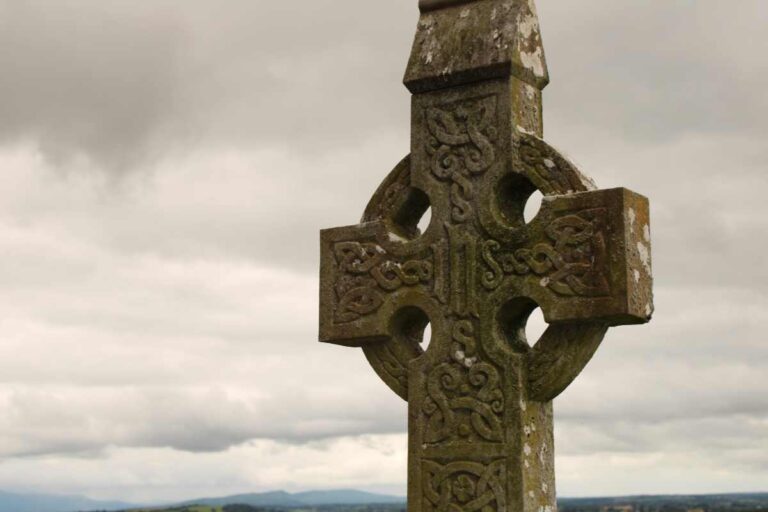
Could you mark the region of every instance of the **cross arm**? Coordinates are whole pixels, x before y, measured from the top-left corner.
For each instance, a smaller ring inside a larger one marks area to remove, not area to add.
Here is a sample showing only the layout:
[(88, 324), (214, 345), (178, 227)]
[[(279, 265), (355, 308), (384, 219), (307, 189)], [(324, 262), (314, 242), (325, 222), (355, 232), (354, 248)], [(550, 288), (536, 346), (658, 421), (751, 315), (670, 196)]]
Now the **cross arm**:
[(407, 302), (404, 297), (430, 285), (433, 280), (433, 263), (429, 250), (420, 250), (418, 243), (405, 243), (391, 240), (383, 222), (377, 221), (321, 231), (320, 331), (319, 341), (347, 346), (363, 347), (390, 339), (390, 322), (399, 303)]
[(549, 323), (585, 322), (613, 325), (646, 323), (652, 314), (649, 206), (645, 197), (623, 188), (557, 196), (546, 197), (540, 213), (527, 229), (527, 242), (521, 246), (519, 241), (504, 244), (491, 240), (484, 242), (483, 257), (488, 272), (483, 273), (483, 284), (490, 289), (500, 286), (508, 293), (529, 297), (539, 305)]

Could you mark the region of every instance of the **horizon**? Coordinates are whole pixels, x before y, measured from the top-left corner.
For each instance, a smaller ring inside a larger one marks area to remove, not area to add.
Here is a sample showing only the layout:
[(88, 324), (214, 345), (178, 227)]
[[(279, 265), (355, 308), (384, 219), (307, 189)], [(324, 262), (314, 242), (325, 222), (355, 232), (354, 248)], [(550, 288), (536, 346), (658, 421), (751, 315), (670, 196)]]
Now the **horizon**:
[[(387, 494), (361, 489), (346, 488), (308, 489), (297, 491), (287, 491), (283, 489), (277, 489), (230, 494), (225, 496), (199, 496), (192, 498), (185, 498), (180, 501), (135, 503), (128, 503), (132, 505), (146, 506), (151, 505), (165, 506), (180, 503), (193, 503), (198, 500), (244, 495), (286, 494), (290, 496), (313, 493), (353, 492), (384, 496), (384, 497), (402, 499), (404, 503), (407, 499), (406, 495)], [(612, 495), (568, 496), (557, 496), (557, 500), (620, 499), (678, 497), (708, 497), (754, 495), (763, 495), (768, 496), (768, 491), (745, 491), (741, 492), (711, 492), (690, 494), (686, 493), (644, 494)], [(81, 497), (96, 501), (123, 501), (121, 500), (102, 500), (80, 494), (52, 494), (31, 491), (25, 492), (10, 492), (4, 489), (0, 489), (0, 494), (26, 495), (33, 496), (53, 496)]]
[[(0, 0), (0, 309), (0, 488), (141, 503), (182, 501), (191, 494), (222, 496), (262, 489), (348, 488), (404, 496), (407, 476), (406, 405), (379, 381), (361, 352), (317, 343), (319, 229), (355, 223), (381, 179), (410, 149), (410, 93), (401, 85), (418, 17), (417, 0), (302, 0), (298, 2), (175, 0), (140, 2)], [(768, 65), (768, 5), (763, 0), (672, 2), (657, 0), (642, 2), (537, 0), (551, 82), (544, 92), (545, 137), (605, 189), (624, 186), (651, 198), (656, 311), (652, 324), (613, 330), (579, 378), (554, 404), (557, 495), (568, 497), (698, 495), (714, 487), (728, 494), (768, 488), (768, 268), (763, 264), (768, 244), (768, 173)], [(540, 314), (528, 329), (532, 336), (544, 328)]]

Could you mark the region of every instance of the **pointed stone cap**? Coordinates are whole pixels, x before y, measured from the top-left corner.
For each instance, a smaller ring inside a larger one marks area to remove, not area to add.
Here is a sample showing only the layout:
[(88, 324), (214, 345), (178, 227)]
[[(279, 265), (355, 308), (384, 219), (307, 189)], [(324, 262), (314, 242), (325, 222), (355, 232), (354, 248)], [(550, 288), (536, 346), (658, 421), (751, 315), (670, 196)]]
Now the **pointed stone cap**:
[(534, 0), (419, 0), (421, 13), (414, 45), (405, 76), (404, 82), (411, 92), (417, 93), (490, 79), (514, 76), (542, 90), (549, 80), (537, 15)]

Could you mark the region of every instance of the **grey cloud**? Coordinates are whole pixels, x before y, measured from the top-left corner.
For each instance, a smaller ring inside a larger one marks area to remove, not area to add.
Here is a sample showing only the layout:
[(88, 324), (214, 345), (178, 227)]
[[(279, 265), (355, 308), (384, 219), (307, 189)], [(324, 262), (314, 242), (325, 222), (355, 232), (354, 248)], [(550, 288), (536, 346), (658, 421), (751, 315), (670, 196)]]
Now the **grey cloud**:
[[(549, 111), (578, 125), (601, 125), (643, 143), (656, 143), (690, 133), (746, 133), (761, 129), (765, 123), (763, 113), (768, 106), (768, 74), (761, 62), (766, 46), (765, 39), (757, 36), (768, 19), (763, 5), (758, 1), (746, 1), (733, 5), (712, 0), (666, 3), (635, 3), (592, 0), (561, 6), (554, 2), (540, 2), (540, 13), (543, 19), (545, 41), (549, 41), (548, 59), (555, 84), (547, 98)], [(567, 52), (552, 49), (568, 48)]]
[[(63, 165), (86, 158), (105, 171), (137, 168), (172, 150), (214, 142), (249, 147), (279, 144), (300, 152), (316, 151), (353, 144), (370, 131), (361, 129), (385, 130), (407, 121), (407, 95), (397, 83), (407, 55), (414, 10), (410, 2), (368, 3), (362, 11), (359, 2), (321, 0), (312, 2), (271, 4), (268, 10), (259, 2), (235, 1), (215, 5), (199, 1), (182, 2), (165, 0), (148, 4), (100, 3), (78, 0), (56, 2), (4, 0), (0, 20), (0, 117), (0, 141), (34, 140), (46, 156)], [(379, 95), (388, 88), (401, 94)], [(392, 31), (401, 32), (401, 37), (392, 38)]]
[[(0, 353), (0, 373), (14, 390), (5, 408), (13, 420), (0, 429), (7, 441), (8, 456), (50, 453), (78, 454), (98, 452), (111, 444), (130, 447), (171, 447), (194, 452), (223, 450), (255, 438), (278, 439), (297, 444), (337, 436), (405, 431), (406, 408), (373, 374), (359, 351), (315, 344), (310, 312), (291, 320), (297, 337), (265, 338), (259, 332), (280, 331), (280, 312), (291, 306), (279, 299), (273, 306), (230, 311), (234, 318), (250, 318), (254, 326), (250, 337), (229, 329), (222, 316), (204, 314), (214, 302), (203, 302), (199, 311), (183, 299), (164, 315), (185, 309), (184, 315), (174, 331), (148, 322), (143, 333), (116, 336), (111, 322), (86, 322), (74, 333), (80, 343), (66, 342), (71, 322), (50, 325), (49, 340), (37, 353), (33, 342), (21, 351), (7, 345), (9, 357)], [(759, 341), (759, 325), (742, 325), (752, 315), (748, 308), (720, 309), (714, 299), (735, 303), (756, 301), (752, 295), (715, 289), (703, 294), (699, 291), (666, 296), (659, 305), (663, 311), (677, 303), (676, 316), (662, 315), (652, 335), (642, 328), (613, 331), (586, 371), (556, 403), (559, 445), (565, 454), (581, 454), (596, 450), (643, 453), (667, 449), (667, 445), (732, 449), (711, 441), (714, 435), (737, 447), (758, 446), (765, 435), (765, 412), (768, 408), (765, 390), (765, 347)], [(292, 311), (310, 311), (315, 304), (299, 286), (284, 298), (294, 297)], [(60, 345), (67, 349), (53, 361), (45, 354)], [(232, 290), (234, 300), (247, 298), (252, 289)], [(118, 304), (129, 311), (138, 307), (131, 299)], [(280, 281), (267, 282), (262, 289), (280, 289)], [(699, 318), (714, 318), (718, 320), (705, 325)], [(757, 312), (765, 307), (759, 301), (752, 305)], [(151, 293), (166, 294), (162, 286)], [(137, 308), (154, 310), (151, 303)], [(44, 302), (37, 305), (43, 311), (49, 306)], [(13, 319), (16, 310), (5, 308)], [(193, 276), (194, 267), (182, 275)], [(82, 423), (92, 426), (83, 432)], [(208, 337), (198, 335), (201, 327)], [(90, 354), (80, 363), (86, 349)]]
[(183, 28), (170, 17), (153, 15), (164, 9), (156, 3), (153, 9), (129, 7), (122, 3), (97, 4), (80, 0), (67, 0), (56, 2), (4, 0), (0, 5), (0, 67), (3, 71), (0, 77), (0, 140), (13, 142), (28, 139), (36, 140), (45, 155), (57, 162), (81, 158), (92, 158), (118, 169), (134, 165), (147, 147), (158, 127), (165, 123), (173, 111), (178, 55), (184, 41)]
[(742, 455), (745, 451), (762, 452), (765, 448), (765, 440), (768, 430), (764, 422), (760, 424), (748, 415), (729, 415), (717, 418), (693, 419), (682, 421), (671, 421), (649, 424), (630, 421), (604, 423), (599, 430), (566, 421), (557, 426), (557, 437), (562, 441), (559, 445), (562, 455), (586, 455), (598, 453), (612, 453), (635, 454), (659, 452), (668, 453), (707, 453), (715, 457), (723, 456), (734, 462), (748, 463), (752, 465), (761, 461), (745, 459)]
[[(400, 433), (404, 428), (405, 408), (399, 398), (372, 403), (364, 394), (365, 384), (354, 393), (338, 389), (306, 389), (283, 383), (274, 387), (274, 396), (259, 398), (259, 393), (247, 394), (240, 390), (234, 395), (225, 389), (182, 389), (164, 387), (70, 389), (20, 388), (0, 396), (7, 418), (0, 424), (2, 443), (0, 455), (5, 458), (21, 458), (44, 455), (95, 456), (114, 445), (129, 448), (167, 448), (190, 452), (220, 452), (255, 439), (272, 439), (292, 443), (302, 443), (351, 435)], [(364, 384), (357, 376), (354, 381)]]
[[(49, 156), (80, 154), (96, 158), (104, 167), (130, 166), (170, 150), (213, 141), (243, 147), (279, 145), (307, 154), (351, 145), (377, 132), (407, 133), (408, 95), (399, 83), (410, 43), (416, 13), (411, 1), (386, 2), (322, 1), (271, 5), (267, 11), (261, 3), (235, 1), (213, 7), (209, 3), (164, 1), (130, 7), (73, 0), (52, 5), (40, 1), (4, 2), (1, 101), (6, 141), (24, 136), (36, 138)], [(542, 1), (540, 7), (554, 80), (547, 92), (547, 111), (555, 138), (565, 129), (604, 127), (640, 142), (665, 140), (693, 132), (753, 131), (762, 125), (768, 79), (760, 60), (764, 49), (750, 34), (759, 33), (766, 17), (759, 1), (741, 1), (736, 9), (715, 1), (670, 4), (659, 10), (648, 4), (613, 4), (597, 0), (566, 6)], [(723, 35), (725, 17), (734, 28)]]
[[(5, 124), (8, 137), (46, 133), (42, 147), (63, 148), (46, 154), (91, 155), (104, 168), (135, 166), (157, 170), (146, 161), (149, 154), (179, 168), (190, 163), (176, 157), (204, 148), (211, 156), (226, 151), (252, 152), (266, 148), (283, 152), (283, 159), (248, 158), (240, 162), (254, 175), (253, 199), (224, 196), (201, 203), (192, 195), (174, 211), (165, 203), (115, 209), (108, 242), (124, 251), (156, 251), (174, 254), (229, 253), (310, 272), (317, 258), (316, 233), (321, 226), (353, 223), (378, 181), (408, 149), (408, 94), (399, 83), (411, 40), (416, 11), (411, 3), (326, 2), (280, 3), (266, 10), (257, 2), (228, 2), (225, 7), (189, 1), (179, 10), (170, 0), (130, 10), (117, 3), (93, 8), (85, 1), (49, 5), (33, 2), (6, 9), (18, 28), (7, 32), (8, 47), (30, 47), (35, 54), (22, 60), (23, 51), (6, 54), (12, 69), (25, 62), (40, 62), (36, 67), (2, 75), (10, 88), (5, 107), (15, 112)], [(564, 6), (539, 2), (554, 80), (546, 92), (547, 137), (570, 154), (604, 186), (627, 185), (653, 198), (657, 277), (669, 283), (768, 282), (758, 252), (741, 250), (768, 221), (757, 192), (768, 155), (748, 148), (760, 146), (759, 131), (768, 75), (760, 65), (761, 51), (750, 34), (760, 33), (762, 8), (758, 2), (741, 2), (736, 10), (711, 1), (664, 6), (612, 4), (596, 1)], [(215, 155), (203, 164), (218, 171), (223, 184), (233, 175)], [(67, 94), (45, 95), (27, 84), (66, 85)], [(719, 261), (741, 259), (749, 274), (735, 267), (709, 272)], [(714, 44), (726, 10), (735, 29)], [(726, 179), (741, 190), (741, 200), (721, 189)], [(85, 25), (78, 38), (66, 38), (68, 28)], [(739, 208), (751, 222), (725, 217)], [(69, 60), (84, 62), (66, 73), (61, 70)], [(723, 138), (736, 130), (744, 142)], [(199, 154), (193, 183), (203, 171)], [(280, 224), (265, 221), (279, 212)], [(74, 54), (53, 60), (56, 51)], [(65, 125), (84, 126), (84, 133)]]

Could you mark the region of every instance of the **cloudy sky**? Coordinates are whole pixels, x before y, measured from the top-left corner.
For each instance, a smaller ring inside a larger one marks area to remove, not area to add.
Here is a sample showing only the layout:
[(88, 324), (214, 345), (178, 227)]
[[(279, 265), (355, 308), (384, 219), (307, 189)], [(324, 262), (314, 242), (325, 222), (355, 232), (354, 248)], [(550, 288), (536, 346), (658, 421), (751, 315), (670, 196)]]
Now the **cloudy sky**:
[[(112, 0), (0, 0), (0, 490), (81, 493), (98, 498), (161, 500), (249, 491), (349, 487), (404, 494), (406, 469), (405, 405), (375, 377), (359, 351), (316, 343), (318, 229), (355, 222), (381, 178), (409, 148), (409, 94), (401, 83), (417, 17), (416, 0)], [(614, 329), (582, 376), (556, 401), (557, 475), (560, 495), (768, 490), (768, 200), (768, 65), (768, 8), (764, 0), (538, 0), (552, 82), (545, 94), (547, 140), (567, 153), (603, 187), (627, 186), (652, 198), (657, 314), (651, 326)]]

